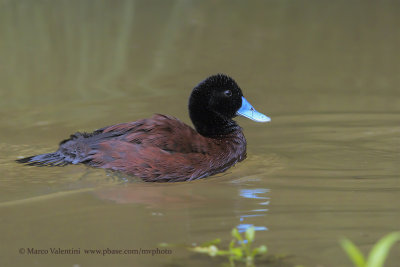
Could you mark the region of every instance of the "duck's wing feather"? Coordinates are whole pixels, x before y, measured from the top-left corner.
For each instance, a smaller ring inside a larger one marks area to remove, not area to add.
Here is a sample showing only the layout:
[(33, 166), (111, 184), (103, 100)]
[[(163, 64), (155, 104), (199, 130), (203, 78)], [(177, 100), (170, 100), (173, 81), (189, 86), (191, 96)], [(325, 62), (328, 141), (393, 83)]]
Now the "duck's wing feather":
[(173, 117), (159, 114), (155, 114), (153, 117), (129, 123), (124, 123), (100, 129), (102, 135), (107, 136), (106, 139), (117, 139), (121, 141), (139, 145), (142, 148), (151, 147), (155, 147), (170, 153), (206, 153), (207, 149), (204, 145), (206, 142), (206, 138), (197, 133), (193, 128)]

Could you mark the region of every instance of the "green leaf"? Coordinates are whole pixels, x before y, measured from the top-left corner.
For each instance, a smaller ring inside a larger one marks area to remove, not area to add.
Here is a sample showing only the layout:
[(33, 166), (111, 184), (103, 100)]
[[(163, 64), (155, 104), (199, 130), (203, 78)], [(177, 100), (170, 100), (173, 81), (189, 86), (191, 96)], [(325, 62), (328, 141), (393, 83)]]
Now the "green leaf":
[(234, 241), (236, 240), (232, 240), (229, 245), (229, 248), (230, 250), (234, 248), (236, 242)]
[(252, 227), (247, 228), (245, 234), (246, 238), (248, 241), (250, 243), (254, 241), (255, 233), (255, 231), (254, 226), (250, 226)]
[(365, 259), (363, 255), (359, 249), (348, 239), (345, 238), (341, 240), (340, 243), (342, 247), (345, 251), (350, 259), (351, 259), (355, 266), (360, 267), (365, 267), (366, 265)]
[(207, 247), (213, 245), (217, 245), (222, 241), (218, 238), (216, 238), (216, 239), (202, 243), (200, 246), (201, 247)]
[(208, 254), (209, 249), (204, 247), (195, 247), (191, 248), (187, 248), (190, 250), (198, 253), (204, 253)]
[(215, 245), (212, 245), (208, 247), (199, 247), (190, 248), (190, 250), (198, 253), (202, 253), (207, 254), (212, 257), (216, 256), (217, 255), (219, 250), (218, 249)]
[(243, 252), (241, 248), (234, 248), (230, 250), (230, 254), (235, 258), (238, 259), (242, 259), (243, 255)]
[(389, 251), (394, 244), (398, 241), (400, 241), (400, 232), (394, 232), (385, 236), (378, 241), (374, 246), (370, 252), (368, 258), (366, 267), (382, 267), (388, 255)]
[(243, 241), (243, 240), (237, 229), (238, 228), (234, 228), (232, 231), (232, 236), (238, 240), (239, 241)]
[(257, 255), (261, 255), (267, 253), (267, 247), (264, 245), (261, 246), (257, 248), (253, 249), (252, 254), (253, 257)]
[(230, 256), (231, 254), (231, 252), (230, 251), (222, 250), (218, 250), (217, 253), (218, 256)]

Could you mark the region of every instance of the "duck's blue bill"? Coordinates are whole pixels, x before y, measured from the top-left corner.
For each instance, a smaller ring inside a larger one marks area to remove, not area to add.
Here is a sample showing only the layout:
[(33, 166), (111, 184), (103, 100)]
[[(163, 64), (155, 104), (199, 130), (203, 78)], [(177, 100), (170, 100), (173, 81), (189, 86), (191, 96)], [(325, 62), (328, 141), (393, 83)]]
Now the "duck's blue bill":
[(241, 108), (237, 111), (237, 115), (243, 116), (252, 120), (259, 122), (267, 122), (271, 121), (271, 119), (265, 115), (256, 111), (250, 103), (242, 96), (242, 104)]

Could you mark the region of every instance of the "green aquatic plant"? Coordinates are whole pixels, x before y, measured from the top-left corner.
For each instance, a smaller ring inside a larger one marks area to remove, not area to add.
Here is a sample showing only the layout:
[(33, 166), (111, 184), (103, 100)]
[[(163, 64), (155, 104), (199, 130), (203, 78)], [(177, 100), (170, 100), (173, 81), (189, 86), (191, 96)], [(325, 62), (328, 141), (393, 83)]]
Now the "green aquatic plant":
[(235, 227), (232, 231), (232, 238), (233, 238), (228, 247), (225, 251), (217, 246), (221, 241), (220, 239), (216, 239), (202, 244), (192, 248), (188, 248), (192, 251), (199, 253), (207, 254), (212, 257), (219, 256), (223, 256), (229, 259), (230, 266), (235, 266), (235, 261), (241, 262), (245, 263), (247, 267), (255, 266), (254, 263), (256, 256), (262, 255), (267, 253), (267, 247), (264, 245), (254, 248), (251, 247), (253, 242), (255, 238), (255, 230), (253, 226), (245, 231), (244, 238)]
[(364, 256), (357, 246), (353, 244), (350, 240), (345, 238), (340, 241), (342, 248), (344, 249), (348, 256), (356, 267), (382, 267), (388, 255), (389, 251), (394, 244), (398, 241), (400, 241), (400, 232), (394, 232), (387, 235), (382, 238), (374, 245), (367, 258), (364, 257)]

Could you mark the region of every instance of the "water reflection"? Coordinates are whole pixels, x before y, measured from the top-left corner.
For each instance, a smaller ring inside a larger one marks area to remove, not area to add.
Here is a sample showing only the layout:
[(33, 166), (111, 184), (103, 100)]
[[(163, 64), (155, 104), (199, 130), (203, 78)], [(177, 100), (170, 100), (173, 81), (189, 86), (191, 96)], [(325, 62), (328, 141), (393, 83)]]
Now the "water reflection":
[(205, 201), (204, 197), (197, 195), (193, 195), (190, 190), (181, 190), (186, 186), (181, 184), (156, 184), (134, 183), (132, 184), (121, 184), (120, 186), (116, 186), (100, 189), (94, 192), (95, 195), (101, 199), (111, 201), (117, 204), (144, 204), (145, 207), (170, 210), (171, 209), (183, 209), (199, 205)]
[[(265, 231), (269, 229), (265, 226), (257, 226), (253, 224), (247, 223), (245, 223), (245, 220), (250, 220), (247, 218), (266, 216), (266, 212), (268, 211), (268, 208), (262, 208), (260, 209), (254, 209), (250, 211), (252, 213), (248, 214), (240, 215), (240, 222), (241, 222), (237, 227), (237, 228), (240, 232), (245, 232), (248, 228), (253, 226), (256, 231)], [(240, 189), (239, 191), (239, 195), (244, 198), (254, 199), (262, 201), (257, 204), (260, 205), (265, 206), (269, 205), (270, 201), (270, 199), (267, 195), (270, 191), (269, 189), (261, 188), (257, 188), (253, 189)]]

